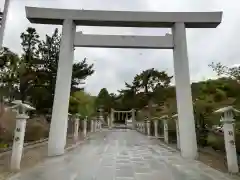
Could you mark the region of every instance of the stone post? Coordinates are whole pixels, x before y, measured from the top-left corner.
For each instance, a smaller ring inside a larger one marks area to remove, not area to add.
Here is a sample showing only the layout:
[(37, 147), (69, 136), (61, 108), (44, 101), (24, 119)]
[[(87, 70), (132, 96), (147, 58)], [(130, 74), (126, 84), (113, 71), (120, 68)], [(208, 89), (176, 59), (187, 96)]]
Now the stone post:
[(94, 120), (94, 125), (95, 129), (94, 127), (95, 131), (93, 132), (97, 132), (99, 127), (99, 124), (97, 119)]
[(84, 120), (82, 120), (83, 131), (82, 129), (83, 138), (84, 137), (86, 137), (87, 133), (87, 118), (86, 116)]
[(101, 121), (98, 121), (98, 130), (102, 131), (100, 130), (102, 130), (102, 125)]
[(62, 34), (59, 57), (57, 74), (54, 99), (52, 114), (52, 117), (50, 127), (49, 137), (48, 144), (48, 156), (53, 156), (65, 154), (64, 153), (66, 142), (67, 127), (68, 121), (67, 122), (69, 102), (70, 92), (72, 73), (73, 62), (74, 56), (74, 38), (76, 31), (76, 25), (72, 19), (64, 19), (62, 29)]
[(114, 109), (111, 109), (111, 119), (110, 117), (111, 123), (110, 122), (111, 125), (111, 129), (113, 127), (114, 119)]
[(154, 122), (154, 133), (155, 137), (159, 138), (157, 137), (159, 137), (158, 130), (158, 119), (155, 119)]
[(102, 129), (102, 125), (104, 121), (103, 113), (103, 109), (101, 108), (98, 110), (100, 111), (99, 116), (99, 129), (101, 130)]
[(165, 143), (169, 144), (167, 143), (169, 143), (168, 132), (168, 121), (165, 117), (165, 119), (163, 119), (164, 129), (164, 139)]
[(232, 173), (238, 173), (239, 171), (238, 164), (238, 160), (236, 150), (235, 140), (234, 119), (233, 113), (236, 112), (238, 112), (239, 114), (240, 111), (237, 110), (230, 106), (228, 107), (222, 108), (214, 112), (218, 113), (222, 113), (223, 115), (221, 118), (220, 122), (224, 123), (223, 124), (224, 137), (226, 154), (227, 158), (228, 171)]
[(91, 126), (90, 127), (90, 132), (94, 132), (94, 122), (92, 118), (90, 121)]
[(97, 123), (96, 119), (93, 119), (93, 132), (96, 132), (97, 130)]
[(33, 110), (35, 109), (27, 104), (22, 103), (22, 101), (16, 100), (18, 101), (14, 101), (11, 103), (15, 104), (12, 108), (16, 109), (17, 113), (16, 118), (16, 125), (14, 134), (14, 138), (13, 142), (11, 159), (10, 166), (11, 170), (16, 171), (20, 170), (20, 166), (21, 162), (23, 148), (24, 142), (25, 131), (26, 125), (26, 121), (29, 117), (26, 113), (27, 110)]
[(131, 113), (132, 111), (132, 128), (135, 129), (136, 127), (136, 120), (135, 116), (136, 110), (134, 109), (132, 109)]
[(146, 129), (146, 122), (143, 121), (142, 124), (142, 133), (144, 133), (145, 135)]
[(142, 123), (142, 133), (144, 133), (145, 135), (146, 131), (146, 122), (144, 120)]
[(146, 122), (146, 130), (147, 136), (148, 136), (152, 135), (150, 133), (150, 125), (151, 121), (149, 120), (148, 120)]
[(68, 136), (73, 137), (74, 133), (74, 116), (72, 114), (68, 113), (68, 119), (67, 134), (67, 138)]
[(74, 142), (77, 142), (78, 141), (79, 133), (79, 117), (74, 117), (74, 135), (73, 136)]
[(111, 118), (107, 117), (108, 127), (109, 128), (111, 128), (110, 119)]
[(179, 130), (178, 119), (178, 115), (176, 114), (171, 117), (174, 118), (176, 126), (176, 130), (177, 142), (177, 149), (180, 149), (180, 143)]
[(12, 150), (11, 163), (10, 168), (15, 171), (20, 170), (20, 166), (22, 154), (23, 149), (24, 139), (26, 125), (26, 121), (29, 117), (27, 115), (23, 114), (18, 114), (16, 117), (16, 126), (14, 136), (14, 138)]
[(196, 135), (195, 128), (195, 124), (193, 112), (191, 89), (190, 80), (188, 59), (187, 50), (186, 31), (184, 22), (178, 22), (173, 25), (172, 31), (174, 44), (173, 52), (174, 62), (174, 69), (176, 89), (176, 94), (178, 114), (179, 125), (180, 137), (180, 141), (181, 153), (182, 157), (189, 159), (194, 159), (198, 157), (197, 148)]
[[(127, 127), (128, 123), (128, 119), (126, 115), (125, 120), (125, 124)], [(124, 116), (123, 115), (123, 117), (124, 117)]]

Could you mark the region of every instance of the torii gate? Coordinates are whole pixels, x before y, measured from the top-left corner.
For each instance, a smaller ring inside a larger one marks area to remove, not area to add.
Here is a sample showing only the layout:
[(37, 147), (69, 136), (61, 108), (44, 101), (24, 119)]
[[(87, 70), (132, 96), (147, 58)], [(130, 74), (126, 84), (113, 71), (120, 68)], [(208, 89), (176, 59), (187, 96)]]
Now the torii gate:
[[(136, 110), (134, 109), (133, 109), (126, 111), (114, 110), (112, 107), (111, 112), (111, 125), (114, 121), (114, 114), (116, 113), (119, 118), (122, 114), (123, 118), (125, 114), (127, 117), (129, 116), (127, 115), (131, 115), (131, 117), (133, 128), (135, 128), (135, 114)], [(129, 118), (127, 118), (123, 119), (125, 120), (125, 124), (127, 124), (127, 119)]]
[[(176, 86), (177, 105), (179, 122), (180, 140), (181, 155), (186, 158), (193, 159), (197, 157), (197, 147), (194, 121), (192, 100), (189, 71), (186, 36), (186, 28), (216, 28), (221, 22), (222, 16), (222, 12), (143, 12), (121, 11), (106, 11), (84, 10), (54, 9), (46, 8), (26, 7), (26, 15), (31, 23), (46, 24), (63, 25), (62, 30), (62, 35), (59, 59), (55, 93), (48, 146), (48, 156), (60, 155), (64, 153), (64, 149), (66, 142), (67, 120), (71, 80), (74, 51), (74, 46), (79, 47), (98, 47), (121, 48), (136, 48), (159, 49), (173, 49), (175, 82)], [(80, 33), (76, 33), (76, 25), (87, 26), (102, 26), (125, 27), (172, 28), (172, 35), (162, 36), (132, 36), (84, 35)]]

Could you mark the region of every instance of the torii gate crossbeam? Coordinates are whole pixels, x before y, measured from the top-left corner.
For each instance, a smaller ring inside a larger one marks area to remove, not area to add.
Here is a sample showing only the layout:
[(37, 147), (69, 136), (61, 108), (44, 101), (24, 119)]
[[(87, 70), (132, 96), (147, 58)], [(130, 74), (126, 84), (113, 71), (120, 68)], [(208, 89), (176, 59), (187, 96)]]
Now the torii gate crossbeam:
[(104, 35), (84, 34), (80, 33), (82, 32), (77, 32), (75, 35), (74, 47), (91, 47), (112, 48), (134, 48), (155, 49), (173, 49), (173, 39), (172, 35), (158, 36), (132, 36), (112, 35)]
[[(222, 12), (143, 12), (121, 11), (103, 11), (81, 10), (57, 9), (26, 7), (26, 15), (30, 22), (41, 24), (52, 24), (63, 25), (61, 44), (58, 68), (54, 101), (48, 148), (48, 155), (59, 155), (63, 154), (66, 141), (67, 121), (70, 90), (72, 70), (74, 45), (82, 38), (88, 38), (76, 33), (76, 25), (87, 26), (102, 26), (125, 27), (150, 27), (155, 28), (157, 27), (172, 28), (173, 40), (173, 46), (174, 68), (179, 124), (181, 156), (192, 159), (197, 158), (197, 149), (195, 127), (191, 92), (186, 36), (186, 28), (215, 28), (221, 23), (222, 17)], [(106, 47), (116, 44), (122, 47), (127, 44), (127, 40), (121, 41), (118, 37), (112, 37), (113, 41), (109, 40), (105, 42)], [(91, 36), (92, 40), (85, 41), (85, 46), (90, 47), (101, 46), (97, 38), (103, 38)], [(147, 48), (151, 45), (154, 45), (154, 40), (145, 46), (142, 42), (142, 37), (137, 37), (137, 41), (141, 41), (141, 48)], [(163, 49), (167, 42), (163, 43), (161, 39), (161, 45), (156, 49)], [(134, 48), (137, 44), (135, 40), (132, 44), (130, 48)], [(83, 46), (84, 43), (78, 43)]]

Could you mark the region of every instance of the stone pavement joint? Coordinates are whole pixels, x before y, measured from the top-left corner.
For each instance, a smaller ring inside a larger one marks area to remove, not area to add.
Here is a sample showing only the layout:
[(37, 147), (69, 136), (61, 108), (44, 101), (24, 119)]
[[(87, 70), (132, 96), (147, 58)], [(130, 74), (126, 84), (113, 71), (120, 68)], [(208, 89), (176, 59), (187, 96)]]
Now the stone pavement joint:
[(177, 150), (166, 148), (166, 145), (160, 145), (156, 144), (156, 140), (147, 137), (133, 130), (124, 130), (118, 129), (108, 130), (104, 130), (96, 136), (91, 137), (78, 147), (70, 152), (61, 157), (51, 158), (29, 170), (12, 177), (8, 180), (50, 180), (54, 179), (63, 180), (186, 180), (190, 179), (197, 180), (226, 180), (237, 179), (237, 177), (222, 173), (209, 167), (198, 161), (188, 161), (182, 158)]

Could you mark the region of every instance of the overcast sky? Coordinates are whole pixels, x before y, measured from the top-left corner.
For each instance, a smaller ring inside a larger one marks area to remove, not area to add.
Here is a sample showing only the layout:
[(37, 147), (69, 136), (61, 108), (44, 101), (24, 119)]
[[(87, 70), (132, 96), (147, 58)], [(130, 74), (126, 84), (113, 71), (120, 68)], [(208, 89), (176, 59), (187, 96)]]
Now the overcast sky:
[[(25, 6), (30, 6), (58, 8), (81, 9), (116, 10), (151, 11), (223, 11), (223, 23), (216, 29), (191, 29), (187, 30), (187, 38), (191, 80), (196, 81), (210, 78), (216, 76), (208, 66), (212, 61), (221, 63), (231, 66), (240, 63), (239, 59), (240, 51), (240, 1), (238, 0), (144, 0), (122, 0), (118, 1), (114, 0), (11, 0), (4, 42), (4, 46), (8, 47), (15, 52), (21, 53), (20, 38), (20, 33), (24, 31), (30, 26), (36, 28), (42, 39), (47, 34), (51, 34), (56, 27), (61, 28), (60, 26), (38, 25), (29, 23), (25, 16)], [(75, 61), (81, 60), (86, 56), (89, 63), (94, 63), (95, 74), (87, 79), (85, 87), (87, 91), (93, 94), (97, 94), (101, 88), (105, 87), (111, 92), (116, 92), (116, 90), (124, 87), (124, 82), (131, 82), (135, 74), (143, 70), (154, 67), (159, 70), (166, 70), (171, 75), (173, 75), (173, 59), (171, 50), (114, 49), (90, 48), (76, 48), (75, 53)], [(163, 35), (171, 30), (169, 29), (125, 28), (79, 27), (76, 29), (85, 33), (105, 34), (148, 35)], [(0, 0), (0, 6), (3, 7), (3, 0)]]

